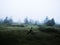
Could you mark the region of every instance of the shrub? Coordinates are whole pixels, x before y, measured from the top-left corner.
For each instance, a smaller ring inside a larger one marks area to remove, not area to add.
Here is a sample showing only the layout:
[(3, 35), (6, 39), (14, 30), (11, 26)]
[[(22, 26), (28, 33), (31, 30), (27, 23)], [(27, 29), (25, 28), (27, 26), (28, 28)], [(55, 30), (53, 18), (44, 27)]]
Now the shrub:
[(54, 33), (58, 33), (59, 32), (58, 29), (51, 27), (47, 27), (43, 28), (45, 27), (40, 27), (39, 30), (43, 32), (47, 32)]

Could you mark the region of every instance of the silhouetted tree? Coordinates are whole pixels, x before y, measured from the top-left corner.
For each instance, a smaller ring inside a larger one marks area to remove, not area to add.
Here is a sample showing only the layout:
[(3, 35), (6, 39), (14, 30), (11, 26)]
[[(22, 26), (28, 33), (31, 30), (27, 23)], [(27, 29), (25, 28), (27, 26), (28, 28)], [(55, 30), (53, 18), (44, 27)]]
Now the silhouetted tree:
[(8, 21), (9, 24), (12, 24), (13, 22), (12, 18), (11, 17)]
[(36, 22), (33, 24), (38, 25), (41, 23), (39, 21), (34, 21)]
[(31, 18), (29, 21), (29, 24), (34, 24), (34, 22)]
[(49, 20), (48, 16), (47, 15), (44, 21), (44, 24), (46, 24)]
[(4, 20), (4, 24), (12, 24), (13, 21), (11, 17), (9, 20), (7, 16)]
[(51, 24), (52, 26), (55, 25), (55, 21), (53, 17), (51, 20)]
[(54, 26), (55, 25), (55, 21), (53, 17), (52, 19), (47, 21), (45, 24), (48, 26)]
[(25, 18), (24, 22), (25, 24), (29, 24), (28, 18)]
[(8, 18), (7, 16), (4, 20), (4, 23), (7, 24), (8, 24)]

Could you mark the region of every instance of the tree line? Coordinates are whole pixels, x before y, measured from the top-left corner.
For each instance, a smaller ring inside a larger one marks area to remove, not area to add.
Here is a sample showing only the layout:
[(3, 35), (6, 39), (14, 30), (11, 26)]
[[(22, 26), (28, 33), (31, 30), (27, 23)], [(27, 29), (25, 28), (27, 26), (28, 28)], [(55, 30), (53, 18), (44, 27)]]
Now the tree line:
[[(56, 24), (54, 18), (50, 19), (47, 17), (46, 17), (44, 21), (44, 25), (50, 26), (54, 26)], [(0, 24), (9, 24), (10, 25), (14, 23), (12, 18), (7, 17), (6, 16), (4, 20), (0, 19)], [(32, 19), (28, 20), (28, 18), (25, 18), (24, 20), (24, 24), (30, 24), (39, 25), (40, 24), (39, 21), (35, 21), (35, 23)]]

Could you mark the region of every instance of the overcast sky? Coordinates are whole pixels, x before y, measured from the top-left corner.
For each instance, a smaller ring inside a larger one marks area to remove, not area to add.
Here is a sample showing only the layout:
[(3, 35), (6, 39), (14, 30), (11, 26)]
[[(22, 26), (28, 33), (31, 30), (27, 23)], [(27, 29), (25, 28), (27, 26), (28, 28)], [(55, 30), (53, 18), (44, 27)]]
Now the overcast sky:
[(41, 21), (45, 19), (46, 15), (47, 16), (50, 18), (54, 18), (56, 22), (60, 23), (60, 0), (0, 0), (0, 18), (3, 18), (7, 16), (12, 17), (14, 20), (15, 21), (23, 20), (26, 16), (27, 17), (30, 19), (37, 20)]

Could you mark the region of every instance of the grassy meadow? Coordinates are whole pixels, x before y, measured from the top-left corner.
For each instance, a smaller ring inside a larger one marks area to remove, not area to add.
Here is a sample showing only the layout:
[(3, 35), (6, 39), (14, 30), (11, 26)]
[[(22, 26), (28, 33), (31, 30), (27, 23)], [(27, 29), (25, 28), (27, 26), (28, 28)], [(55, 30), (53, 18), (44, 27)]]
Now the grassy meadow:
[[(51, 26), (53, 27), (49, 26), (39, 26), (35, 25), (21, 26), (13, 26), (4, 25), (0, 26), (0, 45), (60, 45), (60, 28), (58, 27), (57, 27)], [(34, 32), (27, 34), (30, 30), (32, 26), (32, 31)]]

